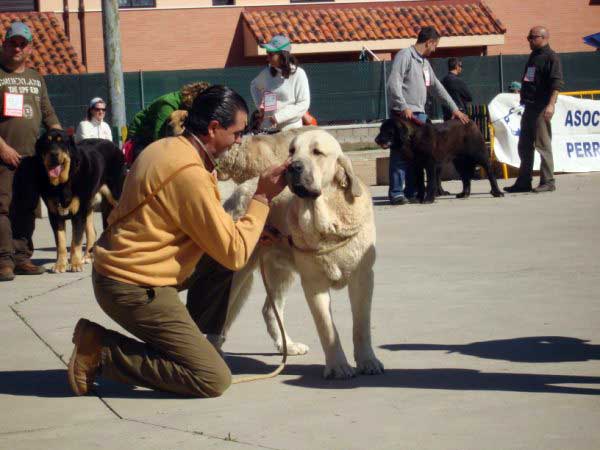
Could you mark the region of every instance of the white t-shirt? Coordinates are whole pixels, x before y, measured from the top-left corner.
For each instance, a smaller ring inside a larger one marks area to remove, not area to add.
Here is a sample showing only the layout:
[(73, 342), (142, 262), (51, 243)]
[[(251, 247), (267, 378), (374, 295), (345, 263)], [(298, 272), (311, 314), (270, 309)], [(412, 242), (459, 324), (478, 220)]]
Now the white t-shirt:
[(289, 129), (302, 127), (302, 117), (308, 110), (310, 106), (310, 93), (308, 80), (305, 72), (302, 68), (297, 67), (295, 72), (287, 80), (278, 74), (274, 78), (271, 74), (269, 65), (258, 74), (258, 75), (251, 83), (251, 93), (256, 107), (259, 108), (264, 99), (265, 93), (269, 92), (275, 94), (277, 98), (277, 109), (273, 112), (265, 112), (265, 119), (263, 122), (262, 127), (266, 129), (272, 128), (272, 124), (268, 117), (274, 116), (277, 122), (277, 129), (280, 131)]
[(93, 119), (89, 121), (87, 120), (80, 122), (77, 128), (74, 139), (76, 144), (85, 139), (97, 138), (109, 140), (112, 141), (112, 133), (109, 125), (105, 121), (100, 122)]

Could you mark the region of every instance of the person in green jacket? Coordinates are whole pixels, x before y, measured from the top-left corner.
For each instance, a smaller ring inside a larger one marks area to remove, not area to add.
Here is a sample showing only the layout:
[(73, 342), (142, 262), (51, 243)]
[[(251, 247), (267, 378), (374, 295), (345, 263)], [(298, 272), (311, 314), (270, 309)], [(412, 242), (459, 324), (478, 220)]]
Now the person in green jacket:
[(179, 91), (170, 92), (159, 97), (144, 109), (138, 112), (134, 117), (128, 127), (128, 139), (123, 148), (127, 162), (130, 166), (144, 148), (153, 142), (169, 135), (169, 119), (172, 113), (177, 110), (189, 110), (196, 96), (211, 85), (206, 82), (197, 82), (184, 85)]

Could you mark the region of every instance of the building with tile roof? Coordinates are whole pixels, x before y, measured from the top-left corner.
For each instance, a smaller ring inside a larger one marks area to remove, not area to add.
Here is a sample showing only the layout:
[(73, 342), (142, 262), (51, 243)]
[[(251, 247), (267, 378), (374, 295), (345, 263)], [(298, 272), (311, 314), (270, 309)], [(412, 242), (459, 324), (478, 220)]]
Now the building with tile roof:
[[(363, 46), (369, 47), (381, 60), (390, 60), (398, 50), (412, 44), (419, 28), (424, 25), (436, 25), (443, 36), (436, 56), (460, 56), (529, 53), (529, 48), (525, 37), (531, 25), (544, 24), (550, 29), (552, 46), (559, 52), (594, 51), (583, 43), (582, 37), (600, 31), (600, 5), (589, 0), (569, 0), (553, 1), (550, 9), (548, 0), (457, 0), (367, 1), (351, 0), (318, 2), (295, 0), (118, 0), (123, 7), (120, 11), (123, 65), (124, 71), (197, 69), (264, 64), (264, 57), (258, 44), (276, 32), (289, 32), (294, 44), (294, 52), (301, 62), (356, 61)], [(44, 13), (50, 13), (70, 29), (70, 41), (91, 73), (104, 71), (101, 0), (67, 0), (68, 11), (64, 10), (64, 0), (25, 1), (21, 2), (0, 0), (0, 4), (31, 4)]]
[(486, 47), (503, 44), (506, 28), (483, 1), (470, 1), (458, 2), (449, 0), (432, 2), (403, 2), (335, 5), (323, 4), (299, 9), (295, 6), (254, 7), (246, 8), (242, 15), (245, 29), (244, 42), (247, 57), (266, 53), (258, 44), (267, 42), (276, 34), (285, 34), (294, 42), (294, 54), (321, 53), (333, 53), (359, 51), (365, 46), (373, 51), (392, 51), (412, 45), (423, 26), (434, 26), (442, 36), (439, 48), (478, 47), (482, 53)]

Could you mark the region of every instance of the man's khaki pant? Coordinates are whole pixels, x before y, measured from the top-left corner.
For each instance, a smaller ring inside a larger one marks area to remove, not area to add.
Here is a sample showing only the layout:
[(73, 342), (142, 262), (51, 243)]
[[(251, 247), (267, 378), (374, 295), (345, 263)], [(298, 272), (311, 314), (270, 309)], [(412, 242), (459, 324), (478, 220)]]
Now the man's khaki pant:
[[(143, 342), (135, 340), (113, 331), (107, 331), (103, 342), (101, 372), (103, 376), (124, 383), (195, 397), (212, 397), (221, 395), (231, 384), (231, 372), (221, 356), (204, 336), (188, 310), (181, 302), (175, 287), (145, 287), (126, 284), (103, 276), (94, 271), (92, 277), (96, 299), (103, 310), (121, 326)], [(222, 293), (226, 309), (229, 290), (225, 289)], [(213, 297), (212, 302), (219, 304), (221, 299)]]
[(552, 134), (550, 121), (545, 120), (542, 110), (535, 109), (526, 107), (521, 120), (521, 128), (518, 146), (518, 150), (521, 163), (519, 169), (519, 174), (515, 184), (524, 187), (531, 187), (534, 156), (534, 149), (537, 149), (541, 157), (540, 174), (540, 185), (546, 184), (550, 186), (555, 186), (552, 147)]

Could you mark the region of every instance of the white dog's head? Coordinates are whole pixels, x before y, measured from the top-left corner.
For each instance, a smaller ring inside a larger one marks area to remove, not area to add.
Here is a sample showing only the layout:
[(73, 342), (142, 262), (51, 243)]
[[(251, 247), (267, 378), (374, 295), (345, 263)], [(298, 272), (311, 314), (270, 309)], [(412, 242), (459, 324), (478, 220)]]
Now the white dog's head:
[(286, 173), (287, 184), (294, 194), (304, 198), (318, 198), (324, 190), (332, 187), (337, 188), (338, 186), (349, 191), (355, 197), (360, 196), (362, 192), (361, 187), (354, 174), (349, 158), (345, 155), (336, 139), (324, 130), (312, 130), (304, 133), (294, 138), (289, 147), (291, 162)]

